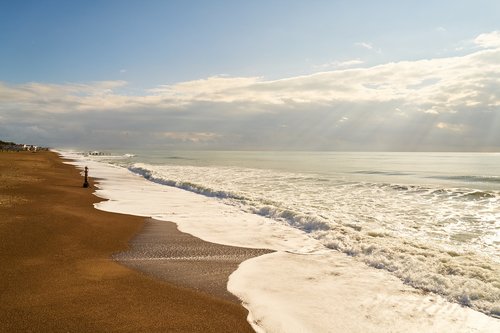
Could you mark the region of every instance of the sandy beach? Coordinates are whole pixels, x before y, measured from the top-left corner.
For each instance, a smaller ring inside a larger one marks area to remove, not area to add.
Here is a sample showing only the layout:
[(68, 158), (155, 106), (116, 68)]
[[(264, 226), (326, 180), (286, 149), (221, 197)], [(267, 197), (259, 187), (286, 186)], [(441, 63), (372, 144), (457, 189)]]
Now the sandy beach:
[[(0, 332), (253, 332), (246, 320), (247, 312), (232, 295), (225, 290), (226, 279), (242, 260), (263, 252), (215, 245), (177, 231), (174, 224), (156, 224), (143, 218), (99, 211), (92, 205), (101, 200), (92, 194), (93, 189), (82, 189), (82, 178), (79, 171), (63, 162), (54, 152), (33, 152), (9, 153), (0, 153), (0, 282)], [(161, 228), (162, 241), (168, 236), (173, 247), (164, 246), (156, 254), (163, 258), (163, 269), (149, 262), (130, 260), (144, 257), (144, 249), (158, 250), (159, 243), (154, 241), (154, 228)], [(131, 263), (125, 267), (112, 259), (113, 255), (122, 261)], [(149, 276), (128, 267), (134, 267), (149, 271)], [(135, 236), (144, 228), (143, 236)], [(200, 272), (206, 272), (205, 276), (199, 276)], [(133, 238), (132, 247), (128, 245)]]

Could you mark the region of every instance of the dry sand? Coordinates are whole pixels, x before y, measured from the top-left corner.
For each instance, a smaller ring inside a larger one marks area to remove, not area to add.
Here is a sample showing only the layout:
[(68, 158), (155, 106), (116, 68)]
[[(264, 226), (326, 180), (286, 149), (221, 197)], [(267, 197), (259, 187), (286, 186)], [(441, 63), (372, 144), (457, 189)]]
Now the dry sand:
[[(196, 238), (179, 233), (173, 225), (162, 224), (162, 236), (173, 234), (174, 249), (162, 248), (160, 255), (198, 257), (187, 260), (162, 260), (170, 272), (162, 273), (158, 266), (147, 265), (152, 273), (172, 282), (161, 281), (121, 265), (110, 259), (112, 255), (127, 250), (129, 240), (142, 229), (145, 219), (132, 216), (103, 212), (93, 208), (93, 203), (98, 202), (91, 189), (82, 188), (82, 177), (74, 167), (63, 164), (56, 154), (49, 152), (30, 153), (26, 152), (14, 153), (2, 152), (0, 159), (0, 332), (253, 332), (246, 320), (247, 312), (224, 288), (227, 276), (242, 259), (255, 254), (236, 248), (219, 248), (215, 245), (208, 245)], [(138, 235), (131, 251), (122, 255), (122, 259), (133, 258), (141, 249), (141, 239)], [(196, 278), (196, 274), (213, 265), (210, 279)], [(154, 226), (151, 221), (144, 230), (149, 248), (154, 248), (149, 227)], [(193, 278), (183, 279), (188, 271)], [(165, 264), (169, 261), (183, 264)]]

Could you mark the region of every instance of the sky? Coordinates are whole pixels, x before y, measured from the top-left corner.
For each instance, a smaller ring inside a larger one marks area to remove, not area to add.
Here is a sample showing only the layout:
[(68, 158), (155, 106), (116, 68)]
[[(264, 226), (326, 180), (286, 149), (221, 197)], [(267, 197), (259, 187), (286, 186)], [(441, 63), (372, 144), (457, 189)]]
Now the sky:
[(128, 148), (245, 150), (409, 151), (500, 151), (500, 0), (391, 1), (387, 0), (314, 1), (276, 0), (233, 1), (78, 0), (12, 1), (0, 0), (0, 140), (43, 145), (58, 148), (107, 149)]

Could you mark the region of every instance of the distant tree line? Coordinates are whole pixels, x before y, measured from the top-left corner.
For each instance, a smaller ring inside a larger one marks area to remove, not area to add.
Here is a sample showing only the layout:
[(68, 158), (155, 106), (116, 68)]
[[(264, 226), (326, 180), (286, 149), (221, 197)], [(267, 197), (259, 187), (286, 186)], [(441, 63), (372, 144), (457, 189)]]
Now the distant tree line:
[(0, 151), (13, 151), (17, 152), (24, 151), (29, 151), (33, 152), (40, 151), (45, 151), (49, 149), (46, 147), (41, 147), (34, 145), (23, 144), (19, 144), (12, 142), (4, 141), (0, 140)]

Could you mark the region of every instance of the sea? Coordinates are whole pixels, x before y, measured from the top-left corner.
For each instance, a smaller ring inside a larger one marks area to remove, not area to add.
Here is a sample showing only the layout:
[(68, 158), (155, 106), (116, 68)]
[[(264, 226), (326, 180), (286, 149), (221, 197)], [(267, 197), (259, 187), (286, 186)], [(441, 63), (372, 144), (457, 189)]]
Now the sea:
[[(197, 224), (186, 224), (184, 230), (211, 241), (242, 246), (267, 247), (283, 253), (295, 254), (323, 256), (334, 255), (368, 272), (376, 271), (423, 295), (434, 295), (451, 304), (476, 311), (498, 322), (500, 315), (500, 153), (307, 152), (259, 151), (211, 151), (115, 150), (100, 156), (89, 155), (84, 152), (61, 152), (66, 156), (80, 161), (80, 166), (94, 163), (93, 169), (106, 166), (130, 175), (134, 181), (141, 181), (142, 190), (129, 191), (132, 197), (122, 198), (124, 205), (107, 210), (134, 213), (126, 208), (137, 197), (144, 196), (150, 183), (159, 194), (170, 190), (170, 198), (162, 201), (160, 206), (138, 208), (137, 215), (157, 217), (178, 223), (181, 228), (191, 211), (199, 212), (191, 217)], [(242, 291), (256, 330), (267, 331), (264, 307), (259, 308), (258, 301), (272, 303), (270, 295), (277, 290), (268, 291), (264, 285), (256, 304), (252, 305), (251, 296)], [(117, 193), (127, 191), (104, 181), (100, 186), (101, 196), (117, 203), (120, 199)], [(312, 267), (308, 267), (308, 282), (319, 278)], [(319, 260), (318, 265), (324, 268), (328, 260)], [(148, 198), (149, 204), (157, 199)], [(256, 262), (253, 272), (259, 269)], [(307, 294), (313, 288), (305, 288)]]

